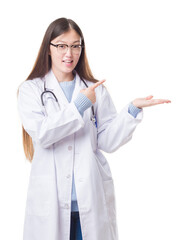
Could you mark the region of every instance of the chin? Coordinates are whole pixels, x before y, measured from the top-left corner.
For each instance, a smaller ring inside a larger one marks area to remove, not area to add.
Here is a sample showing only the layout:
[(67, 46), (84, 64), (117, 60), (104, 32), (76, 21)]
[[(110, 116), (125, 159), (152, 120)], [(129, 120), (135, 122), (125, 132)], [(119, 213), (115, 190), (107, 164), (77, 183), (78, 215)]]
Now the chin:
[(73, 71), (75, 69), (71, 67), (72, 68), (67, 68), (66, 69), (64, 68), (60, 70), (64, 73), (69, 73)]

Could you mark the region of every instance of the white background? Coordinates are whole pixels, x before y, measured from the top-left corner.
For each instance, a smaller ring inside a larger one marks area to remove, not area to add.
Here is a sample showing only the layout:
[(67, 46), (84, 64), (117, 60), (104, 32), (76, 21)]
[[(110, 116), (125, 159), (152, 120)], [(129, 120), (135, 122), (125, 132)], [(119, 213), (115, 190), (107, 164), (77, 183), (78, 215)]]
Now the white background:
[(19, 84), (27, 78), (33, 66), (45, 31), (49, 24), (57, 18), (64, 17), (73, 19), (80, 27), (84, 34), (89, 62), (95, 77), (100, 80), (106, 78), (105, 84), (110, 93), (118, 112), (128, 103), (135, 98), (153, 94), (155, 98), (165, 98), (170, 99), (172, 103), (144, 109), (144, 119), (135, 132), (132, 140), (112, 154), (105, 154), (109, 162), (114, 180), (115, 185), (117, 212), (117, 218), (120, 240), (176, 240), (188, 240), (188, 161), (187, 144), (188, 124), (187, 93), (188, 89), (186, 84), (188, 77), (188, 12), (187, 1), (162, 0), (98, 1), (85, 0), (81, 1), (46, 1), (7, 1), (0, 6), (0, 25), (1, 83), (0, 106), (1, 110), (0, 125), (1, 142), (0, 183), (1, 194), (0, 215), (1, 224), (0, 239), (22, 239), (25, 204), (30, 168), (30, 164), (25, 158), (22, 146), (21, 123), (18, 115), (16, 93)]

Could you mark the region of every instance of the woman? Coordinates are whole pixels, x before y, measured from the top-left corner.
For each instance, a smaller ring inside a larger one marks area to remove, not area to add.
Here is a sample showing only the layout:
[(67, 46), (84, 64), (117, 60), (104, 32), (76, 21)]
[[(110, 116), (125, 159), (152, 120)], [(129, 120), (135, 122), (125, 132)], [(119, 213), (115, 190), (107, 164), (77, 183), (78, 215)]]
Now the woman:
[(105, 80), (97, 81), (93, 76), (88, 63), (86, 55), (84, 37), (78, 25), (70, 19), (60, 18), (51, 23), (46, 32), (34, 67), (27, 79), (19, 88), (18, 101), (18, 108), (23, 126), (23, 143), (26, 156), (32, 163), (27, 196), (24, 230), (24, 240), (67, 240), (72, 239), (95, 240), (118, 240), (118, 235), (116, 222), (115, 201), (113, 180), (107, 160), (100, 150), (110, 153), (115, 151), (130, 140), (137, 125), (141, 122), (143, 107), (164, 103), (168, 103), (171, 101), (162, 99), (154, 100), (152, 96), (136, 99), (128, 105), (118, 114), (107, 90), (103, 84)]

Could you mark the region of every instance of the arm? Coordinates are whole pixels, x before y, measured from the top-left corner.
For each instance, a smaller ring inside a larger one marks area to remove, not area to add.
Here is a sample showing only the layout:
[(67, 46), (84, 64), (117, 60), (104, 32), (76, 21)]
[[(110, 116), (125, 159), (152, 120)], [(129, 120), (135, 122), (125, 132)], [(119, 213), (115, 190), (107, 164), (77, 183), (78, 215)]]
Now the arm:
[(143, 115), (143, 111), (141, 110), (138, 114), (136, 118), (135, 118), (129, 113), (128, 112), (128, 106), (124, 107), (120, 112), (119, 114), (118, 114), (111, 98), (106, 88), (102, 86), (101, 87), (101, 96), (96, 99), (99, 99), (98, 104), (97, 110), (98, 130), (98, 148), (108, 153), (116, 151), (117, 149), (129, 141), (132, 137), (132, 135), (137, 125), (141, 122)]
[[(103, 86), (102, 88), (100, 100), (98, 104), (97, 116), (98, 122), (98, 148), (106, 152), (113, 152), (117, 150), (121, 146), (128, 142), (132, 137), (132, 135), (137, 125), (141, 122), (143, 115), (143, 108), (166, 103), (171, 103), (171, 101), (167, 99), (153, 99), (153, 96), (151, 95), (145, 98), (138, 98), (133, 101), (129, 106), (124, 107), (119, 114), (117, 112), (110, 96), (107, 90)], [(131, 109), (132, 104), (134, 107), (134, 114)], [(135, 109), (137, 113), (135, 115)]]
[(83, 117), (84, 111), (93, 105), (92, 104), (92, 103), (89, 98), (84, 95), (83, 93), (79, 92), (77, 97), (74, 101), (75, 104), (78, 110), (82, 117)]
[(23, 126), (26, 131), (32, 138), (32, 140), (40, 144), (42, 147), (47, 148), (51, 146), (54, 143), (72, 134), (77, 131), (84, 126), (84, 122), (77, 108), (73, 102), (68, 104), (59, 111), (47, 116), (44, 114), (40, 100), (40, 96), (36, 96), (37, 90), (34, 85), (31, 81), (27, 81), (23, 83), (19, 89), (18, 102), (18, 109)]

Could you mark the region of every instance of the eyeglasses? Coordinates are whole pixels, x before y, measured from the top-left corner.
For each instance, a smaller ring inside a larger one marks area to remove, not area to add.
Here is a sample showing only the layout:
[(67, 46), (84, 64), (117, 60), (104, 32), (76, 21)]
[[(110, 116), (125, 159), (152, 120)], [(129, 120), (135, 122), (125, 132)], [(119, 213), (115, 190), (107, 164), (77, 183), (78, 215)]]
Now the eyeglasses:
[(52, 43), (49, 44), (57, 48), (58, 53), (63, 54), (67, 52), (69, 47), (70, 47), (73, 54), (79, 54), (81, 51), (83, 47), (84, 46), (79, 44), (77, 45), (70, 45), (70, 46), (66, 44), (56, 44), (56, 45)]

